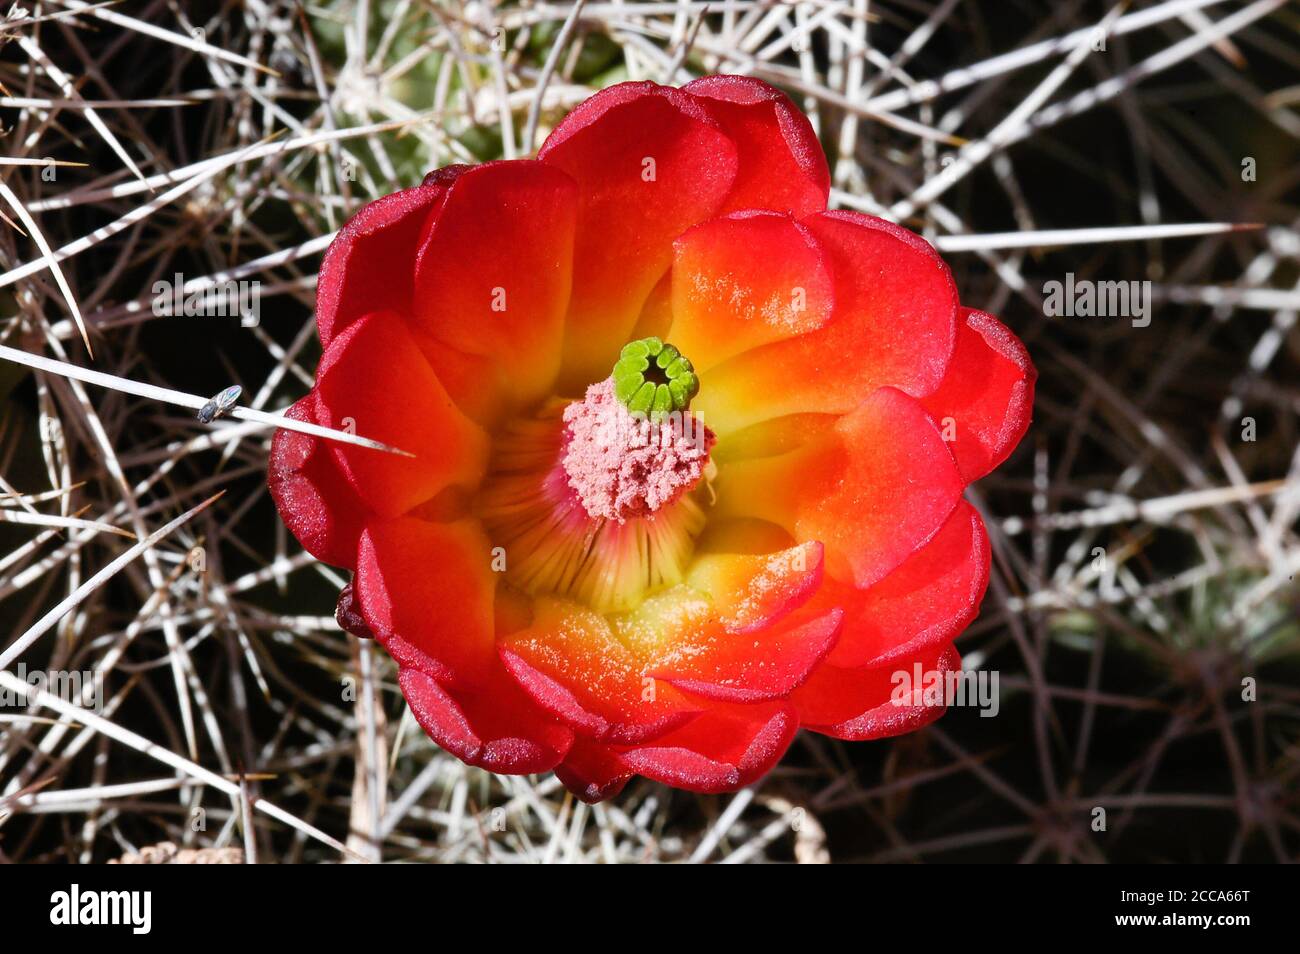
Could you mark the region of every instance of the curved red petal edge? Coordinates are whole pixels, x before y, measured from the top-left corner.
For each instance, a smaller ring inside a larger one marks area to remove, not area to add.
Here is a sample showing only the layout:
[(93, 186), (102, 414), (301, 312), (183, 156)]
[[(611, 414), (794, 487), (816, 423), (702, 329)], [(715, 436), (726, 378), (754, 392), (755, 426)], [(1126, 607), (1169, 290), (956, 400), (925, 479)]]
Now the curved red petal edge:
[(557, 679), (539, 669), (517, 653), (503, 647), (498, 650), (505, 668), (537, 706), (584, 737), (616, 745), (634, 745), (650, 742), (682, 726), (703, 711), (704, 706), (674, 709), (652, 719), (629, 719), (619, 722), (612, 721), (584, 705), (570, 688)]
[(597, 803), (618, 795), (635, 773), (626, 766), (609, 746), (577, 738), (562, 762), (553, 769), (562, 784), (579, 799), (589, 804)]
[(493, 615), (496, 575), (490, 571), (490, 542), (471, 520), (437, 524), (408, 516), (369, 524), (360, 538), (354, 586), (355, 598), (367, 622), (400, 662), (399, 652), (410, 652), (413, 665), (451, 686), (471, 693), (482, 687), (486, 679), (506, 675), (493, 649), (494, 624)]
[[(943, 692), (928, 695), (926, 686), (943, 686), (949, 674), (961, 671), (961, 657), (953, 645), (947, 644), (938, 649), (889, 665), (875, 668), (843, 669), (827, 666), (820, 668), (812, 680), (793, 695), (792, 699), (804, 727), (822, 734), (850, 741), (864, 741), (895, 736), (913, 731), (938, 719), (947, 709), (948, 701)], [(914, 675), (918, 670), (922, 676), (921, 684), (913, 687)]]
[(375, 634), (361, 612), (355, 594), (353, 582), (348, 582), (340, 592), (335, 611), (335, 620), (341, 629), (358, 638), (375, 639)]
[(987, 475), (1010, 455), (1026, 432), (1031, 421), (1034, 390), (1037, 373), (1021, 340), (996, 318), (980, 311), (961, 309), (952, 361), (938, 388), (921, 401), (945, 433), (951, 428), (950, 443), (960, 471), (968, 483)]
[(414, 287), (416, 254), (427, 220), (451, 175), (449, 170), (440, 170), (441, 178), (385, 196), (366, 204), (342, 227), (324, 255), (317, 284), (316, 317), (321, 346), (327, 349), (336, 336), (357, 320), (370, 312), (384, 310), (409, 311)]
[(749, 651), (686, 660), (650, 673), (650, 677), (662, 679), (692, 695), (719, 702), (754, 703), (784, 698), (805, 682), (831, 650), (840, 635), (844, 612), (838, 608), (809, 620), (797, 619), (765, 631), (748, 634), (736, 641)]
[(556, 718), (585, 735), (597, 738), (603, 737), (611, 729), (608, 720), (598, 714), (587, 710), (567, 686), (532, 666), (519, 655), (501, 647), (498, 651), (507, 670), (531, 698)]
[(746, 209), (768, 209), (801, 215), (825, 209), (832, 180), (826, 159), (811, 123), (783, 92), (751, 76), (717, 75), (696, 79), (681, 88), (704, 104), (705, 110), (739, 146), (740, 165), (732, 191), (719, 214)]
[[(953, 320), (950, 325), (926, 333), (936, 347), (932, 348), (925, 374), (912, 385), (899, 384), (900, 389), (918, 397), (934, 388), (948, 366), (955, 346), (957, 317), (961, 309), (957, 288), (948, 265), (933, 245), (923, 237), (896, 223), (879, 217), (851, 210), (829, 210), (816, 216), (828, 222), (841, 222), (886, 234), (909, 248), (934, 270), (934, 277), (927, 283), (934, 285), (939, 296), (951, 300)], [(825, 242), (827, 233), (823, 230), (819, 236)], [(934, 375), (935, 368), (942, 369), (939, 374)], [(930, 384), (932, 378), (936, 383)]]
[(940, 642), (952, 641), (975, 617), (988, 585), (991, 551), (982, 518), (965, 500), (959, 502), (939, 531), (879, 582), (861, 591), (835, 584), (825, 587), (813, 605), (834, 604), (845, 607), (845, 621), (841, 637), (827, 658), (831, 665), (844, 668), (873, 667), (923, 651)]
[(864, 400), (857, 410), (840, 418), (826, 438), (827, 451), (819, 461), (815, 447), (808, 457), (805, 491), (812, 487), (811, 499), (800, 505), (796, 523), (801, 537), (820, 538), (826, 547), (828, 567), (842, 566), (841, 575), (863, 588), (880, 581), (937, 534), (960, 500), (964, 486), (948, 448), (924, 409), (911, 397), (894, 388), (881, 388)]
[(712, 125), (733, 140), (743, 170), (715, 216), (742, 210), (769, 210), (801, 215), (824, 210), (830, 189), (830, 169), (810, 121), (781, 90), (753, 77), (736, 75), (713, 75), (695, 80), (679, 88), (663, 86), (650, 81), (627, 81), (601, 90), (573, 109), (550, 134), (537, 153), (539, 161), (549, 161), (554, 152), (585, 129), (597, 125), (612, 109), (648, 97), (662, 97), (692, 119)]
[[(320, 560), (337, 566), (351, 568), (355, 566), (356, 545), (363, 526), (366, 509), (350, 488), (319, 438), (296, 431), (277, 429), (272, 439), (268, 465), (268, 486), (283, 522), (308, 552)], [(317, 395), (314, 390), (283, 412), (287, 418), (306, 423), (320, 423), (315, 410)]]
[(472, 692), (459, 691), (453, 696), (431, 676), (417, 669), (403, 668), (399, 677), (399, 684), (416, 720), (435, 742), (468, 764), (501, 774), (528, 774), (548, 771), (556, 767), (569, 751), (574, 739), (573, 731), (541, 716), (512, 680), (502, 672), (481, 690)]
[(751, 783), (771, 769), (784, 754), (799, 728), (798, 715), (790, 704), (782, 702), (753, 706), (717, 706), (651, 745), (619, 752), (618, 759), (635, 773), (672, 786), (706, 794), (715, 794), (735, 790)]

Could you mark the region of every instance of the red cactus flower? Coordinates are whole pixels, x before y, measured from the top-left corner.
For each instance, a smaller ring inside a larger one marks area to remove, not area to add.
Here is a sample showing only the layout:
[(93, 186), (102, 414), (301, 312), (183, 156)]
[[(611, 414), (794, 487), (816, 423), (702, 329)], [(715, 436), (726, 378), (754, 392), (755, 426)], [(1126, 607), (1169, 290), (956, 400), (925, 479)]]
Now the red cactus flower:
[(573, 111), (548, 138), (536, 159), (451, 167), (362, 208), (330, 245), (319, 275), (317, 321), (324, 352), (313, 391), (291, 408), (291, 417), (357, 432), (410, 452), (409, 457), (278, 431), (272, 449), (269, 484), (286, 525), (316, 558), (355, 571), (337, 612), (345, 629), (379, 639), (401, 666), (400, 685), (417, 719), (434, 741), (466, 762), (501, 774), (553, 771), (582, 799), (606, 799), (635, 774), (705, 793), (739, 788), (773, 767), (799, 727), (857, 741), (905, 733), (938, 717), (943, 707), (893, 697), (895, 671), (945, 672), (961, 665), (952, 641), (975, 615), (987, 582), (989, 550), (983, 524), (961, 493), (1008, 456), (1028, 426), (1035, 372), (1020, 341), (992, 316), (961, 308), (948, 269), (929, 244), (904, 228), (863, 214), (826, 210), (829, 170), (809, 123), (780, 92), (751, 78), (719, 76), (676, 89), (631, 82), (598, 93)]

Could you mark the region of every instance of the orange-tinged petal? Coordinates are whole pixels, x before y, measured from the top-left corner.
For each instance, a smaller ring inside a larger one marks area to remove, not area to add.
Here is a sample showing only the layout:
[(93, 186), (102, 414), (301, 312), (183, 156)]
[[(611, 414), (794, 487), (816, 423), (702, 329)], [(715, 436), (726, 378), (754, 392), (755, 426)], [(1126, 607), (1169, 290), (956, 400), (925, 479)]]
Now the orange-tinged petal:
[(499, 666), (494, 649), (494, 597), (497, 579), (491, 568), (491, 545), (475, 520), (463, 520), (452, 523), (435, 523), (408, 516), (369, 524), (360, 539), (354, 594), (363, 618), (402, 666), (420, 669), (448, 686), (481, 686), (486, 674)]
[(459, 174), (447, 188), (443, 200), (429, 220), (416, 263), (413, 309), (416, 325), (433, 338), (469, 355), (480, 355), (510, 369), (507, 382), (518, 403), (536, 402), (549, 393), (558, 369), (570, 289), (577, 196), (576, 184), (559, 169), (541, 162), (522, 160), (484, 164)]
[(988, 583), (990, 548), (981, 516), (967, 503), (961, 500), (939, 532), (881, 581), (863, 591), (828, 579), (810, 605), (818, 607), (840, 606), (846, 611), (843, 631), (827, 662), (845, 668), (880, 665), (923, 651), (939, 643), (950, 642), (974, 619)]
[[(939, 718), (947, 708), (942, 692), (927, 698), (923, 687), (932, 684), (943, 685), (948, 673), (960, 671), (960, 656), (951, 644), (945, 644), (920, 656), (875, 668), (842, 669), (828, 665), (820, 666), (805, 684), (792, 694), (791, 699), (804, 726), (820, 733), (847, 740), (860, 741), (894, 736), (915, 730)], [(914, 677), (919, 668), (922, 678), (918, 686)]]
[(720, 514), (715, 514), (697, 540), (696, 552), (700, 555), (741, 553), (761, 556), (789, 548), (796, 545), (790, 533), (776, 524), (767, 521), (745, 517), (730, 517)]
[(424, 358), (411, 332), (397, 314), (374, 313), (352, 324), (335, 339), (323, 357), (318, 372), (319, 408), (325, 423), (338, 429), (352, 428), (357, 433), (404, 450), (414, 457), (333, 442), (329, 449), (353, 488), (372, 510), (387, 517), (404, 513), (453, 484), (476, 485), (486, 470), (487, 435), (455, 406)]
[(571, 395), (606, 376), (640, 314), (644, 302), (671, 262), (673, 240), (689, 227), (716, 214), (736, 177), (737, 148), (691, 95), (648, 83), (624, 83), (601, 91), (576, 109), (554, 130), (539, 152), (539, 159), (564, 171), (579, 184), (579, 203), (572, 299), (568, 322), (560, 390)]
[(663, 340), (667, 339), (673, 322), (671, 280), (671, 268), (661, 278), (651, 291), (642, 307), (642, 311), (628, 339), (637, 340), (649, 337), (657, 337)]
[(512, 406), (518, 403), (517, 391), (510, 383), (510, 371), (518, 365), (514, 362), (507, 364), (482, 355), (463, 352), (414, 329), (421, 350), (442, 387), (461, 412), (490, 433), (508, 414)]
[(801, 219), (829, 259), (834, 291), (832, 319), (816, 330), (744, 352), (701, 374), (701, 391), (693, 406), (720, 436), (767, 418), (806, 412), (847, 413), (875, 388), (892, 385), (916, 397), (928, 394), (939, 385), (952, 354), (957, 295), (947, 267), (928, 242), (903, 228), (860, 213), (826, 212)]
[(772, 418), (729, 433), (715, 445), (711, 455), (720, 468), (731, 461), (774, 456), (790, 452), (817, 439), (840, 419), (840, 415), (832, 414), (806, 413)]
[(763, 629), (806, 602), (821, 585), (823, 577), (823, 547), (819, 542), (811, 541), (778, 552), (765, 554), (723, 553), (700, 555), (693, 563), (684, 581), (690, 586), (711, 596), (715, 616), (728, 632), (745, 633)]
[(786, 215), (768, 212), (744, 212), (702, 223), (683, 234), (675, 243), (675, 255), (671, 274), (673, 319), (670, 331), (671, 342), (688, 356), (699, 373), (749, 349), (816, 330), (830, 319), (833, 299), (832, 280), (820, 248), (808, 231)]
[(678, 725), (702, 708), (665, 684), (659, 684), (645, 675), (645, 658), (618, 639), (604, 617), (573, 602), (542, 597), (536, 601), (534, 624), (501, 640), (500, 651), (506, 666), (537, 704), (585, 735), (627, 743), (656, 737)]
[(957, 463), (967, 482), (979, 479), (1005, 460), (1026, 432), (1031, 418), (1036, 372), (1025, 349), (1017, 337), (993, 316), (970, 310), (963, 310), (957, 333), (953, 359), (939, 388), (922, 401), (944, 431), (951, 429), (951, 442)]
[[(813, 545), (775, 558), (737, 556), (741, 568), (748, 564), (750, 575), (728, 573), (736, 567), (723, 565), (717, 558), (706, 558), (699, 582), (719, 587), (717, 598), (684, 582), (647, 598), (633, 611), (615, 616), (611, 622), (618, 641), (632, 650), (642, 662), (640, 672), (654, 678), (658, 685), (669, 684), (706, 699), (749, 703), (784, 697), (800, 683), (828, 652), (838, 634), (842, 614), (838, 609), (812, 614), (794, 612), (820, 578), (820, 564)], [(797, 568), (813, 560), (813, 570)], [(732, 592), (722, 592), (722, 586), (735, 587)]]
[(647, 597), (632, 610), (612, 617), (611, 624), (618, 638), (643, 660), (652, 660), (662, 653), (673, 652), (682, 638), (717, 622), (715, 609), (709, 596), (682, 582)]
[(651, 675), (667, 681), (677, 688), (703, 698), (725, 702), (754, 703), (785, 698), (809, 677), (833, 646), (840, 632), (843, 614), (838, 608), (816, 617), (802, 612), (762, 629), (741, 633), (729, 631), (716, 624), (697, 629), (679, 639), (671, 650), (666, 650), (656, 662)]
[(829, 574), (863, 588), (883, 578), (937, 531), (956, 505), (964, 486), (949, 450), (930, 417), (915, 399), (893, 388), (881, 388), (817, 440), (784, 455), (731, 462), (721, 469), (716, 485), (717, 508), (723, 515), (759, 517), (785, 527), (798, 541), (820, 540), (825, 546)]
[(825, 209), (829, 193), (830, 175), (826, 159), (810, 122), (780, 90), (749, 76), (719, 75), (700, 78), (682, 87), (682, 91), (699, 98), (711, 118), (721, 126), (736, 145), (740, 161), (736, 178), (722, 211), (761, 209), (788, 211), (800, 216)]

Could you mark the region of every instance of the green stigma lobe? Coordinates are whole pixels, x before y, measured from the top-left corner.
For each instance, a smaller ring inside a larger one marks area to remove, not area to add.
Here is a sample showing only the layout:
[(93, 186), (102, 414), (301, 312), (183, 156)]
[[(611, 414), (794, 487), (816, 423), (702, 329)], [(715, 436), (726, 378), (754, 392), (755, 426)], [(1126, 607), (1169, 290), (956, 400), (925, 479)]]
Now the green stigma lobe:
[(691, 363), (677, 348), (654, 336), (630, 342), (623, 347), (612, 372), (616, 398), (632, 412), (658, 417), (686, 410), (699, 389), (699, 382)]

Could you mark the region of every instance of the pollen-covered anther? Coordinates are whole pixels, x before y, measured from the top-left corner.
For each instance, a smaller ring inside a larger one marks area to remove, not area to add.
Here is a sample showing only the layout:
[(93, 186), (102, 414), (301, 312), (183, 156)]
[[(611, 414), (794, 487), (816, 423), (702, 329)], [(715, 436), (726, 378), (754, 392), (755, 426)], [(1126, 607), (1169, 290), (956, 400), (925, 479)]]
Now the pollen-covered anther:
[(614, 376), (588, 387), (584, 400), (572, 404), (564, 410), (565, 442), (563, 464), (569, 482), (589, 515), (622, 523), (634, 518), (649, 517), (699, 484), (710, 466), (709, 453), (717, 438), (697, 416), (678, 408), (630, 410), (617, 396)]

